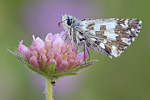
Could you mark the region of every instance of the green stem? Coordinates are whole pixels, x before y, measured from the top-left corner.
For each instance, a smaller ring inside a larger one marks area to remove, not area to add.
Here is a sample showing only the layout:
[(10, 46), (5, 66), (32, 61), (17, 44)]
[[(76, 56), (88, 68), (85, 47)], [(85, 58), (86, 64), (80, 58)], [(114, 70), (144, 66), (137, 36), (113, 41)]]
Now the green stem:
[(52, 100), (52, 87), (51, 80), (50, 79), (46, 79), (46, 100)]

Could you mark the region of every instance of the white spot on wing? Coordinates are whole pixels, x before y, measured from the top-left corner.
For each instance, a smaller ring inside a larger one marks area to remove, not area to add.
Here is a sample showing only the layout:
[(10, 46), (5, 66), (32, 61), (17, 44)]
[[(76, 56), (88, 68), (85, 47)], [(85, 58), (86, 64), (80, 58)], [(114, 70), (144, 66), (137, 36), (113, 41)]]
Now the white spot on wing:
[(106, 43), (108, 42), (104, 39), (104, 41), (102, 42)]
[(100, 31), (100, 24), (96, 24), (95, 26), (94, 24), (94, 30), (96, 31)]
[(104, 36), (106, 36), (108, 40), (118, 41), (116, 39), (116, 37), (119, 35), (111, 32), (106, 32), (105, 31)]
[(132, 41), (135, 41), (135, 38), (132, 38)]
[(124, 28), (126, 28), (125, 25), (121, 24), (120, 25)]
[(117, 47), (113, 45), (112, 47), (111, 54), (112, 55), (115, 57), (117, 57), (121, 54), (118, 54), (117, 49)]
[(131, 31), (135, 31), (135, 29), (133, 28), (131, 28)]
[(95, 30), (90, 30), (90, 32), (92, 35), (96, 35), (96, 34)]
[(96, 41), (96, 39), (94, 38), (89, 38), (93, 41)]
[(139, 24), (142, 24), (142, 21), (140, 19)]
[(124, 25), (127, 27), (128, 27), (128, 24)]
[(117, 47), (113, 45), (112, 48), (114, 50), (118, 49), (117, 48)]
[(126, 19), (124, 23), (124, 24), (128, 24), (128, 20)]
[(96, 31), (100, 31), (100, 26), (102, 25), (106, 25), (106, 30), (109, 31), (114, 29), (116, 25), (117, 25), (115, 21), (110, 21), (112, 22), (100, 22), (102, 23), (98, 22), (94, 25), (94, 30)]
[(130, 43), (128, 38), (121, 38), (122, 42), (123, 42), (129, 45), (131, 44), (131, 41)]
[(99, 44), (100, 46), (101, 47), (104, 49), (105, 49), (105, 45), (102, 43)]
[(129, 20), (127, 18), (124, 23), (125, 25), (124, 29), (126, 27), (128, 27), (128, 24)]

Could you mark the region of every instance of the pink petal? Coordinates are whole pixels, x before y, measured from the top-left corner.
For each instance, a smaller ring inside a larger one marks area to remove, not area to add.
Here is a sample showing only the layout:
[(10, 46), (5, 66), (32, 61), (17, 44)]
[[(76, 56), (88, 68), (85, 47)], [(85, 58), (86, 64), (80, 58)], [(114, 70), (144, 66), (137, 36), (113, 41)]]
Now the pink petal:
[(34, 66), (34, 67), (39, 68), (40, 65), (38, 61), (37, 57), (33, 56), (29, 59), (29, 63)]
[(53, 57), (51, 60), (50, 58), (47, 64), (47, 66), (50, 66), (50, 64), (55, 63), (55, 67), (56, 65), (56, 61)]
[(63, 36), (65, 33), (63, 30), (60, 34), (60, 36)]
[(36, 36), (32, 35), (33, 41), (35, 41), (35, 37)]
[(46, 56), (46, 55), (43, 54), (43, 56), (42, 54), (39, 60), (41, 60), (38, 62), (42, 62), (42, 59), (45, 65), (47, 64), (47, 60), (48, 60)]
[(48, 59), (54, 58), (54, 53), (51, 51), (50, 50), (47, 54)]
[(47, 41), (52, 41), (53, 40), (52, 37), (52, 33), (48, 33), (45, 39)]
[(18, 50), (20, 54), (24, 57), (25, 57), (25, 55), (26, 51), (30, 50), (25, 46), (21, 43), (23, 43), (23, 40), (21, 40), (21, 42), (19, 44)]
[(57, 66), (57, 70), (61, 72), (62, 71), (66, 70), (68, 67), (68, 61), (66, 60), (62, 60), (60, 64)]
[(69, 68), (73, 68), (75, 64), (74, 62), (76, 61), (72, 58), (68, 58)]
[(62, 41), (61, 37), (58, 37), (53, 43), (53, 51), (55, 55), (59, 55), (61, 52), (61, 48), (63, 44), (63, 39)]
[(58, 34), (54, 34), (53, 36), (53, 40), (55, 40), (61, 36), (57, 33)]
[(40, 52), (40, 49), (44, 47), (44, 43), (43, 40), (41, 40), (38, 36), (35, 40), (35, 36), (33, 34), (33, 38), (34, 42), (33, 45), (34, 43), (36, 47), (39, 52)]

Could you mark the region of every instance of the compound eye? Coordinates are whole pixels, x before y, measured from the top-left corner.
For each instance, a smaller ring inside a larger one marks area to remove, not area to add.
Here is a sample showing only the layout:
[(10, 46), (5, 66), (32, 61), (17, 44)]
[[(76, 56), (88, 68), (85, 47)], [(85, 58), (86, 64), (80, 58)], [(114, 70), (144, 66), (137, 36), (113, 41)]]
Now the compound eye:
[(67, 23), (69, 26), (72, 24), (72, 20), (68, 18)]

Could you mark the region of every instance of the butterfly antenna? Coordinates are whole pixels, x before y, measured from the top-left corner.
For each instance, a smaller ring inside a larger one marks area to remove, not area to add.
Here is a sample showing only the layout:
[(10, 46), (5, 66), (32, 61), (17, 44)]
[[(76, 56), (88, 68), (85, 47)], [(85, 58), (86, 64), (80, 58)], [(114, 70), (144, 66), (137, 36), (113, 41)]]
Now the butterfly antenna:
[(59, 25), (63, 22), (59, 22), (58, 25), (60, 28), (61, 26)]
[(61, 25), (60, 24), (66, 21), (67, 21), (67, 19), (58, 23), (58, 26), (61, 27)]

